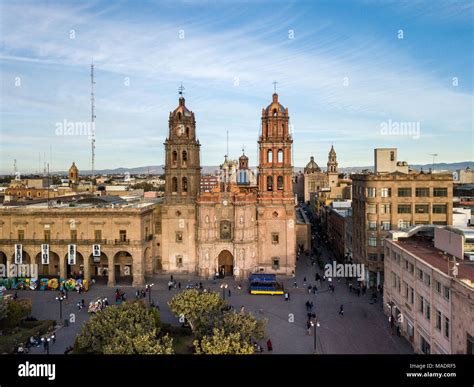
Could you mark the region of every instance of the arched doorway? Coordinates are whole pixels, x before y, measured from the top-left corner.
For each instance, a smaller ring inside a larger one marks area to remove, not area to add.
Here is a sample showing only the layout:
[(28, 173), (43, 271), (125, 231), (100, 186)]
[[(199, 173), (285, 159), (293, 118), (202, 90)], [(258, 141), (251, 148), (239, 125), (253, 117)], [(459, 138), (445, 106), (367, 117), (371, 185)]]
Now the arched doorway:
[(2, 264), (6, 266), (7, 264), (7, 255), (2, 251), (0, 251), (0, 264)]
[(73, 266), (68, 263), (68, 255), (67, 253), (65, 257), (66, 263), (66, 277), (69, 278), (83, 278), (84, 262), (84, 260), (83, 255), (76, 250), (76, 262)]
[(232, 276), (233, 274), (233, 267), (234, 259), (232, 254), (227, 250), (222, 250), (224, 251), (221, 251), (218, 257), (218, 266), (219, 274), (222, 276)]
[[(115, 254), (114, 259), (114, 265), (115, 279), (116, 283), (127, 284), (133, 284), (133, 257), (129, 252), (125, 251), (120, 251)], [(108, 269), (111, 270), (111, 268)]]
[(54, 252), (50, 251), (49, 254), (49, 264), (45, 265), (42, 264), (41, 255), (41, 253), (38, 253), (35, 258), (35, 262), (37, 263), (38, 267), (38, 275), (41, 276), (55, 276), (59, 275), (59, 255)]
[(107, 283), (108, 273), (108, 258), (105, 253), (101, 251), (101, 255), (98, 257), (94, 257), (93, 254), (89, 254), (90, 272), (91, 279), (95, 279), (98, 283)]

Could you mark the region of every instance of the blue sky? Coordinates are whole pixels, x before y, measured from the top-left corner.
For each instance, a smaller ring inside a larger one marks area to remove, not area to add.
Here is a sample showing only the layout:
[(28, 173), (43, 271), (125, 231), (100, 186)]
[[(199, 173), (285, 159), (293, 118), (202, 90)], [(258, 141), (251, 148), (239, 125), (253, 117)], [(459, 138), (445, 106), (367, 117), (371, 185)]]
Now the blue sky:
[[(438, 153), (437, 162), (473, 161), (474, 9), (471, 1), (444, 2), (438, 1), (224, 1), (165, 1), (43, 1), (1, 1), (0, 62), (1, 70), (0, 173), (12, 173), (15, 158), (21, 173), (35, 172), (52, 151), (52, 169), (65, 171), (74, 159), (81, 170), (90, 169), (90, 142), (87, 136), (57, 136), (57, 122), (87, 122), (90, 118), (90, 63), (93, 58), (96, 68), (96, 169), (163, 164), (163, 143), (168, 133), (168, 113), (177, 106), (177, 88), (183, 82), (187, 106), (196, 113), (202, 165), (218, 165), (226, 152), (226, 129), (229, 133), (229, 153), (236, 159), (244, 146), (253, 166), (256, 161), (261, 109), (270, 103), (275, 79), (281, 103), (288, 106), (294, 139), (294, 165), (303, 167), (313, 154), (320, 166), (325, 166), (329, 149), (334, 144), (341, 167), (372, 165), (374, 147), (399, 147), (399, 158), (414, 164), (432, 162), (431, 153)], [(381, 132), (381, 125), (386, 122), (419, 124), (420, 135), (388, 135)]]

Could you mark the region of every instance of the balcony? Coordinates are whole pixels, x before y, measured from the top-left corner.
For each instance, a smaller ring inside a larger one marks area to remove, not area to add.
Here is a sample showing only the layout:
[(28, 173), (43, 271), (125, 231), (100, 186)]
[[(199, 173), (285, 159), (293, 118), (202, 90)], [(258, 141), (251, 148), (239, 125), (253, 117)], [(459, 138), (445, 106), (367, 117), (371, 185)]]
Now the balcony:
[(130, 244), (130, 240), (128, 239), (115, 239), (114, 242), (115, 245), (128, 245)]
[(35, 245), (47, 244), (54, 245), (64, 245), (68, 244), (85, 245), (99, 244), (106, 245), (108, 240), (104, 239), (99, 240), (93, 239), (51, 239), (47, 240), (43, 239), (0, 239), (0, 244), (6, 244), (10, 245), (15, 244), (22, 244), (26, 245), (30, 244)]

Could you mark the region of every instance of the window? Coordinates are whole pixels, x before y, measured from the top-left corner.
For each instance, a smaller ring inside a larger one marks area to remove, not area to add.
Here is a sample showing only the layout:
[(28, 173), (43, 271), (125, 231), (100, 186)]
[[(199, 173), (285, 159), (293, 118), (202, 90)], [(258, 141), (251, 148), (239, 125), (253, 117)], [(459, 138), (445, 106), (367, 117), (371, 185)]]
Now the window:
[(416, 197), (428, 197), (430, 196), (430, 192), (429, 188), (416, 188)]
[(438, 294), (441, 294), (441, 291), (442, 287), (440, 282), (436, 280), (434, 281), (435, 283), (435, 289)]
[(173, 151), (172, 154), (172, 163), (176, 165), (177, 163), (177, 158), (178, 156), (177, 151)]
[(389, 231), (390, 229), (390, 222), (388, 221), (382, 221), (381, 224), (381, 230), (385, 231)]
[(377, 261), (378, 256), (377, 255), (376, 253), (369, 253), (368, 256), (368, 260), (371, 261)]
[(445, 204), (433, 204), (433, 213), (436, 214), (446, 214), (447, 212), (447, 205)]
[(183, 267), (183, 257), (181, 255), (177, 255), (176, 258), (176, 265), (178, 268)]
[(430, 320), (431, 318), (431, 312), (430, 303), (426, 301), (425, 304), (425, 315), (426, 319)]
[(190, 128), (188, 127), (186, 127), (186, 137), (189, 138), (190, 136)]
[(188, 190), (188, 181), (186, 177), (183, 177), (182, 180), (182, 192), (187, 192)]
[(391, 205), (389, 204), (380, 204), (380, 210), (381, 214), (390, 214), (391, 212)]
[(369, 237), (368, 240), (368, 245), (372, 247), (376, 247), (377, 245), (377, 238), (375, 237)]
[(412, 306), (414, 303), (414, 289), (410, 287), (410, 296), (409, 301)]
[(409, 289), (408, 285), (404, 280), (403, 284), (404, 290), (404, 296), (407, 301), (409, 297)]
[(277, 189), (279, 190), (283, 190), (283, 176), (278, 176), (277, 179)]
[(277, 233), (272, 233), (271, 236), (272, 244), (279, 244), (279, 234)]
[(18, 230), (17, 233), (18, 239), (19, 241), (23, 241), (24, 239), (24, 230)]
[(423, 314), (424, 312), (424, 300), (422, 296), (418, 295), (418, 309), (419, 313)]
[(368, 224), (368, 229), (371, 231), (376, 231), (377, 229), (377, 222), (373, 221), (369, 221)]
[(390, 161), (393, 161), (391, 162), (395, 161), (395, 153), (396, 152), (392, 151), (390, 153)]
[(435, 309), (435, 326), (437, 330), (441, 332), (442, 327), (442, 323), (441, 312), (439, 310)]
[(376, 214), (377, 212), (377, 208), (376, 204), (368, 204), (367, 207), (367, 212), (370, 214)]
[(376, 197), (376, 188), (372, 187), (368, 187), (370, 188), (367, 188), (367, 197), (373, 198)]
[(402, 220), (399, 220), (398, 224), (398, 228), (402, 230), (405, 229), (409, 228), (410, 226), (410, 221), (404, 220), (400, 219)]
[(391, 197), (391, 188), (381, 188), (381, 197)]
[(77, 230), (70, 230), (70, 238), (72, 242), (78, 241), (77, 240)]
[(398, 214), (410, 214), (411, 212), (411, 204), (399, 204), (397, 208), (397, 210)]
[(433, 196), (436, 197), (447, 197), (448, 195), (447, 190), (448, 192), (447, 188), (434, 188), (433, 191)]
[(413, 263), (409, 262), (407, 262), (407, 271), (411, 274), (415, 273), (414, 272), (414, 267)]
[(416, 204), (415, 207), (415, 213), (420, 214), (425, 214), (429, 213), (429, 205), (427, 204)]
[(184, 151), (182, 153), (182, 161), (183, 165), (186, 165), (187, 161), (187, 153), (188, 152)]
[(421, 282), (423, 279), (423, 271), (421, 269), (417, 269), (417, 277)]
[(283, 150), (279, 149), (281, 150), (278, 150), (277, 157), (278, 163), (283, 163)]
[(432, 285), (431, 284), (431, 279), (430, 275), (426, 274), (428, 273), (423, 273), (423, 282), (428, 286)]
[(268, 150), (267, 155), (267, 161), (268, 163), (272, 163), (273, 161), (273, 154), (272, 150)]
[(102, 238), (102, 234), (101, 230), (94, 230), (94, 238), (96, 242), (102, 241), (101, 240)]
[(177, 177), (173, 177), (172, 180), (172, 192), (177, 192), (178, 190), (178, 184)]
[(272, 260), (272, 268), (275, 270), (279, 270), (280, 266), (280, 259), (277, 257), (273, 257)]
[(127, 234), (126, 230), (119, 230), (119, 240), (122, 242), (126, 242), (127, 238)]
[(183, 233), (181, 232), (176, 232), (176, 242), (181, 243), (183, 240)]
[(449, 300), (450, 298), (450, 292), (448, 287), (444, 286), (443, 287), (443, 295), (445, 299)]
[(49, 230), (44, 230), (44, 240), (45, 242), (49, 242), (51, 239), (51, 231)]
[(431, 351), (430, 350), (430, 345), (426, 339), (422, 336), (420, 334), (420, 349), (422, 353), (429, 355)]
[(272, 176), (267, 176), (267, 191), (273, 191), (273, 180)]
[(412, 192), (411, 188), (398, 188), (398, 197), (410, 197), (412, 196)]
[(450, 324), (449, 317), (448, 319), (445, 315), (444, 320), (444, 333), (445, 337), (449, 339), (450, 335)]

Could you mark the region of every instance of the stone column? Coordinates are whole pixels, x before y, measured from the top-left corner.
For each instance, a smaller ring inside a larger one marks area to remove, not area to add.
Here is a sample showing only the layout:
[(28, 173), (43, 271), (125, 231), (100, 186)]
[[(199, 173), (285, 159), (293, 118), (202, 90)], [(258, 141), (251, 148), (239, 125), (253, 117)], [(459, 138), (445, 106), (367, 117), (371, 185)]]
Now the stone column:
[(110, 286), (115, 286), (116, 282), (115, 281), (115, 276), (114, 257), (114, 253), (110, 253), (110, 255), (108, 255), (108, 281), (107, 285)]
[(145, 284), (144, 267), (144, 261), (145, 259), (144, 254), (141, 249), (140, 250), (136, 250), (132, 252), (132, 267), (133, 281), (132, 286), (142, 286)]
[(90, 268), (91, 266), (90, 261), (90, 257), (88, 256), (84, 258), (84, 279), (88, 281), (89, 284), (90, 282), (91, 277), (90, 272)]
[(59, 274), (60, 278), (65, 279), (66, 279), (67, 269), (67, 256), (65, 256), (65, 251), (63, 248), (59, 254), (58, 253), (59, 259)]

